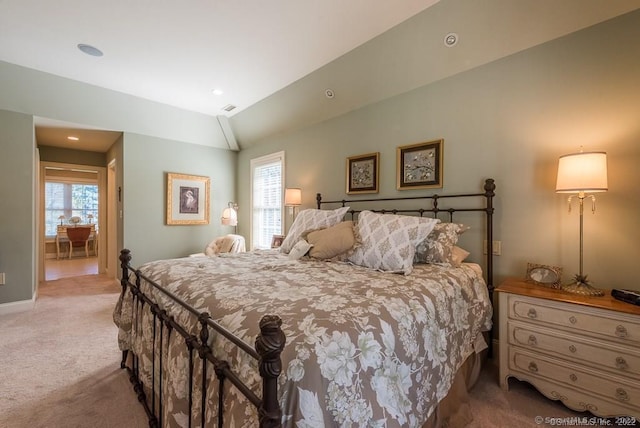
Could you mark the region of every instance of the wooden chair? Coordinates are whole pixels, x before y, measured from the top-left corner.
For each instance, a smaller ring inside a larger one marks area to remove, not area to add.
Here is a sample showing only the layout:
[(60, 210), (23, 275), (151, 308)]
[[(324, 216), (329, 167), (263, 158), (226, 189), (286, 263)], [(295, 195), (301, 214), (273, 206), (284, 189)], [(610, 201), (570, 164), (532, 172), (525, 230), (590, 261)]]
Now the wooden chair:
[(91, 233), (91, 227), (85, 227), (82, 226), (78, 227), (68, 227), (66, 230), (70, 245), (69, 246), (69, 258), (71, 258), (73, 252), (73, 248), (84, 247), (86, 257), (90, 256), (89, 255), (88, 248), (89, 241), (89, 237)]

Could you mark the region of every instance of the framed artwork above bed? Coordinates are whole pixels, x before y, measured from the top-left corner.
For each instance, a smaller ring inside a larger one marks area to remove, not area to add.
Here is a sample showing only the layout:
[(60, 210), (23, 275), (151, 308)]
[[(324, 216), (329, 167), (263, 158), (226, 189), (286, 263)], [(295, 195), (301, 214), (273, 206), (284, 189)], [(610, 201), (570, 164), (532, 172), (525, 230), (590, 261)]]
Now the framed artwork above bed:
[(346, 193), (349, 194), (378, 193), (379, 173), (379, 152), (355, 156), (347, 158), (346, 167), (346, 178), (347, 176)]
[(166, 225), (202, 225), (209, 224), (209, 195), (210, 177), (190, 175), (175, 173), (167, 173), (167, 192)]
[(443, 139), (405, 146), (401, 146), (397, 148), (397, 190), (433, 188), (443, 188)]

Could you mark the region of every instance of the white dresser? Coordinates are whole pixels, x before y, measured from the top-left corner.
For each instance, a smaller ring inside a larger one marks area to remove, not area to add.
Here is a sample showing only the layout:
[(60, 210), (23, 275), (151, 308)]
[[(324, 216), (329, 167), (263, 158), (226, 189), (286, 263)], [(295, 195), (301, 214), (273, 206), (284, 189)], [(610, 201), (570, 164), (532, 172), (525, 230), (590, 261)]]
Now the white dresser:
[(528, 283), (523, 280), (513, 279), (506, 281), (495, 290), (499, 293), (500, 382), (502, 389), (508, 390), (508, 378), (511, 376), (531, 384), (549, 398), (562, 401), (569, 408), (579, 411), (589, 411), (595, 415), (604, 417), (631, 416), (640, 422), (640, 307), (613, 299), (608, 289), (603, 297), (585, 297)]

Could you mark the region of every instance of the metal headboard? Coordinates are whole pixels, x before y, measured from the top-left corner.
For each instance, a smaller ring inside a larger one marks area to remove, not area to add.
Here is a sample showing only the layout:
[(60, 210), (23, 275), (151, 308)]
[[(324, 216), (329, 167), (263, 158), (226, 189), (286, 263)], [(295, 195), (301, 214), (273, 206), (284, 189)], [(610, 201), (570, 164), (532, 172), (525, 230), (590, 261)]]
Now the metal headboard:
[[(485, 180), (483, 189), (484, 193), (476, 193), (441, 195), (436, 194), (425, 196), (357, 199), (347, 199), (327, 201), (323, 201), (320, 193), (316, 194), (317, 208), (321, 209), (323, 205), (335, 204), (339, 204), (343, 207), (354, 204), (370, 202), (383, 202), (417, 200), (431, 200), (431, 206), (427, 208), (407, 209), (371, 209), (371, 211), (382, 213), (397, 214), (403, 214), (412, 213), (422, 216), (426, 213), (432, 213), (437, 217), (439, 213), (448, 213), (448, 221), (452, 222), (454, 213), (459, 212), (484, 212), (486, 216), (486, 280), (490, 301), (493, 302), (494, 279), (493, 264), (493, 215), (494, 211), (493, 202), (495, 195), (495, 181), (490, 178)], [(477, 198), (482, 197), (485, 203), (481, 204), (477, 203), (471, 207), (463, 208), (441, 208), (439, 204), (441, 200), (445, 200), (471, 198)], [(352, 220), (361, 210), (355, 210), (351, 209), (347, 212), (351, 214)]]

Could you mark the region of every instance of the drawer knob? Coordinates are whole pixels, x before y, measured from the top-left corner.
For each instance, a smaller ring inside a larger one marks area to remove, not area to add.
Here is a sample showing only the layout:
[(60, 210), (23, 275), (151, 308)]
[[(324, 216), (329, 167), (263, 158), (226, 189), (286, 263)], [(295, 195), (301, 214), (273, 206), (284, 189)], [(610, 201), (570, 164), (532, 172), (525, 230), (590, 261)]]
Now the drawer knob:
[(629, 397), (627, 392), (623, 389), (622, 388), (618, 388), (616, 391), (616, 393), (615, 398), (620, 401), (625, 401), (623, 402), (629, 401)]
[(575, 353), (577, 350), (575, 346), (573, 345), (572, 344), (569, 348), (570, 352)]
[(535, 309), (534, 308), (530, 308), (527, 314), (528, 317), (532, 319), (538, 318), (537, 317), (537, 313)]
[(615, 333), (616, 336), (622, 338), (626, 338), (628, 334), (626, 329), (624, 326), (620, 325), (619, 324), (616, 328)]
[(570, 323), (572, 324), (576, 324), (577, 322), (577, 321), (576, 317), (572, 316), (569, 319)]
[(528, 367), (529, 371), (534, 372), (532, 373), (536, 373), (538, 372), (538, 368), (535, 362), (530, 362)]
[(617, 357), (616, 360), (616, 367), (621, 370), (625, 370), (628, 369), (628, 365), (625, 359), (621, 357)]
[(530, 335), (528, 339), (528, 344), (531, 346), (537, 346), (537, 340), (535, 336), (534, 335)]
[(573, 382), (577, 381), (577, 376), (575, 374), (572, 374), (571, 373), (570, 378)]

